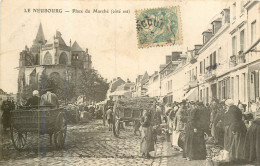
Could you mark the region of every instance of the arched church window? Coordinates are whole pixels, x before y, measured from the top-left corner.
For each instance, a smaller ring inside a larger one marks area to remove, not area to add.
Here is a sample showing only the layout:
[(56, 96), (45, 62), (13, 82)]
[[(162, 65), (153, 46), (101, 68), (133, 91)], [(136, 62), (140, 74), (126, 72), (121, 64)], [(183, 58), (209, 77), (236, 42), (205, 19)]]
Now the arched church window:
[(35, 59), (35, 65), (39, 65), (40, 63), (40, 59), (39, 54), (36, 54)]
[(44, 57), (43, 63), (44, 62), (43, 64), (46, 65), (51, 65), (52, 63), (52, 57), (50, 53), (48, 52), (47, 52)]
[(65, 52), (62, 52), (59, 59), (59, 64), (61, 64), (66, 65), (68, 61), (68, 60), (67, 56)]

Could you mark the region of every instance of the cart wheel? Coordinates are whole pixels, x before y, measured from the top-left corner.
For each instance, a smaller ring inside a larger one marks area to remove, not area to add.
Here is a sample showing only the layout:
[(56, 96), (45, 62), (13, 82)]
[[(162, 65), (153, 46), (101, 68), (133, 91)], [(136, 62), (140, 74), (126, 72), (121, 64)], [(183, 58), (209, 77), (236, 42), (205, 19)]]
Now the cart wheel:
[(27, 137), (27, 133), (26, 132), (24, 133), (20, 132), (16, 129), (12, 127), (11, 128), (11, 139), (13, 144), (15, 148), (16, 149), (20, 151), (20, 150), (24, 149), (24, 148), (26, 144)]
[(115, 137), (118, 137), (120, 133), (120, 120), (118, 119), (114, 119), (113, 122), (113, 133)]
[(66, 135), (67, 128), (67, 124), (65, 114), (59, 114), (58, 118), (57, 119), (56, 127), (57, 131), (54, 134), (54, 142), (57, 148), (59, 149), (64, 147)]

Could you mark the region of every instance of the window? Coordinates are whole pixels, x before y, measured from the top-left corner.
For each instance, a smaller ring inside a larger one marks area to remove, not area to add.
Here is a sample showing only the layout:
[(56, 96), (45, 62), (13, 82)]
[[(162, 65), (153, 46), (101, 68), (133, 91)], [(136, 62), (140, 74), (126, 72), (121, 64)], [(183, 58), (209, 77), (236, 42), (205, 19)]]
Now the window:
[(212, 67), (213, 66), (212, 59), (212, 54), (210, 54), (210, 66)]
[(236, 55), (237, 52), (236, 47), (236, 37), (235, 35), (232, 39), (232, 55)]
[(222, 100), (221, 95), (221, 81), (218, 81), (217, 88), (218, 86), (218, 99), (221, 100)]
[[(221, 59), (222, 55), (222, 51), (221, 47), (219, 47), (218, 52), (218, 59)], [(217, 59), (216, 60), (217, 62)]]
[(204, 73), (203, 72), (203, 62), (201, 60), (200, 65), (200, 74)]
[(203, 65), (203, 73), (205, 74), (206, 67), (205, 66), (205, 60), (204, 58)]
[(237, 19), (236, 18), (236, 3), (234, 3), (233, 6), (233, 14), (232, 12), (233, 16), (233, 20)]
[(207, 70), (209, 70), (208, 67), (210, 63), (209, 62), (209, 57), (207, 55), (206, 62), (205, 66)]
[(226, 99), (226, 84), (225, 80), (221, 81), (222, 83), (221, 82), (222, 85), (222, 89), (221, 87), (222, 91), (222, 99)]
[(213, 69), (216, 69), (216, 51), (215, 51), (212, 56), (212, 61)]
[(231, 99), (234, 99), (234, 77), (231, 77), (230, 89), (231, 91)]
[(200, 90), (200, 101), (202, 101), (202, 90)]
[(256, 21), (255, 21), (251, 23), (251, 42), (252, 44), (255, 40), (256, 34)]
[(226, 99), (230, 98), (230, 78), (229, 77), (225, 80), (226, 82), (225, 86), (226, 84)]
[(240, 32), (240, 51), (244, 51), (244, 30)]

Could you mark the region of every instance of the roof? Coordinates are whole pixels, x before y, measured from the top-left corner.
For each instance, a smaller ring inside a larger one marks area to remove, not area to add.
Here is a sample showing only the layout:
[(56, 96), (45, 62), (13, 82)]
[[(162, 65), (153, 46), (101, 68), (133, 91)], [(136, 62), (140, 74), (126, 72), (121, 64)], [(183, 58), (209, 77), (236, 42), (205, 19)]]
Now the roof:
[(71, 51), (81, 51), (79, 52), (84, 51), (82, 49), (77, 42), (78, 41), (75, 41), (72, 46)]
[(42, 24), (40, 23), (37, 34), (35, 40), (37, 43), (41, 42), (45, 43), (45, 39), (43, 31)]
[(127, 88), (131, 89), (129, 88), (135, 85), (135, 83), (131, 83), (133, 82), (129, 83), (126, 83), (119, 86), (117, 88), (115, 91), (122, 91), (127, 89)]

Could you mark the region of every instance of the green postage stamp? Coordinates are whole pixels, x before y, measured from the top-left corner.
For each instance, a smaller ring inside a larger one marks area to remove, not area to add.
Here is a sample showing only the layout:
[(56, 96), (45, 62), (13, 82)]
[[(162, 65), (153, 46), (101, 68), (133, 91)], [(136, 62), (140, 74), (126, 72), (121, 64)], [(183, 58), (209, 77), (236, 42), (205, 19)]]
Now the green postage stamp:
[(151, 9), (141, 10), (136, 10), (136, 24), (137, 32), (138, 44), (138, 48), (145, 48), (157, 46), (171, 45), (182, 44), (182, 38), (183, 40), (180, 12), (180, 7), (178, 6), (175, 6), (171, 7), (167, 7)]

